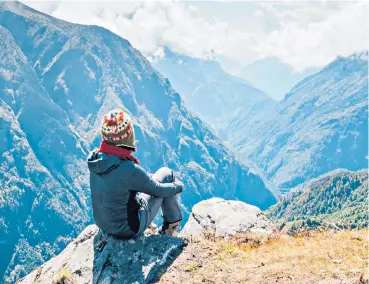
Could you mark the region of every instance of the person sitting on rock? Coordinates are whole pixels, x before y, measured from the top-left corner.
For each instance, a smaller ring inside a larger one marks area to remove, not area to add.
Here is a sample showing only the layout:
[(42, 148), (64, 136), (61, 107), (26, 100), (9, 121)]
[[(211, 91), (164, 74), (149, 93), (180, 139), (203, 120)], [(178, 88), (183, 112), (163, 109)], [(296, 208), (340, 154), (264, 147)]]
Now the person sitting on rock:
[(159, 230), (159, 234), (173, 235), (180, 224), (182, 216), (178, 195), (183, 189), (183, 183), (175, 179), (174, 172), (166, 167), (161, 168), (153, 175), (149, 175), (139, 164), (138, 159), (131, 155), (136, 149), (136, 143), (132, 120), (128, 114), (119, 109), (107, 113), (103, 118), (101, 127), (102, 141), (99, 149), (96, 149), (89, 154), (87, 161), (90, 174), (90, 181), (93, 215), (96, 225), (105, 232), (115, 237), (122, 238), (131, 238), (141, 235), (148, 228), (161, 207), (163, 221), (163, 225)]

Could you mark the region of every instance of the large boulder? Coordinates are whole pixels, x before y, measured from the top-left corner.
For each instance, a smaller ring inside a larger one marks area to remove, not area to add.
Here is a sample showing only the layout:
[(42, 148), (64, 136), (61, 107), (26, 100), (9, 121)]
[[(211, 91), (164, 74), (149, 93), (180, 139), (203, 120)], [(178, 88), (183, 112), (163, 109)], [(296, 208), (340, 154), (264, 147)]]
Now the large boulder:
[(35, 283), (59, 284), (78, 283), (138, 283), (151, 283), (160, 278), (161, 274), (167, 269), (181, 252), (185, 242), (178, 238), (158, 235), (144, 236), (135, 239), (127, 240), (118, 240), (103, 233), (94, 225), (90, 225), (71, 243), (61, 253), (44, 264), (16, 283), (28, 284)]
[(274, 230), (274, 225), (263, 213), (258, 207), (250, 205), (240, 201), (231, 201), (218, 198), (213, 198), (198, 203), (193, 207), (192, 212), (188, 221), (181, 232), (179, 236), (186, 238), (192, 237), (193, 238), (201, 237), (211, 235), (217, 237), (225, 237), (235, 235), (242, 233), (262, 233), (269, 234)]

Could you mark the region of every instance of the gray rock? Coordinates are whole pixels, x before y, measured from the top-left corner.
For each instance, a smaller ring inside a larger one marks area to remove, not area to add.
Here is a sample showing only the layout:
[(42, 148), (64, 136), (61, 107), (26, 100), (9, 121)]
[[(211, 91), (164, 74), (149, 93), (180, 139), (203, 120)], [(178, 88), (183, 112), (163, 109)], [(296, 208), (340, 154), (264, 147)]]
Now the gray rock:
[(181, 252), (184, 245), (184, 241), (178, 238), (158, 235), (144, 236), (135, 239), (127, 240), (119, 240), (109, 236), (100, 231), (95, 225), (90, 225), (71, 243), (57, 256), (50, 260), (18, 282), (23, 284), (32, 283), (71, 283), (75, 284), (80, 283), (150, 283), (155, 282)]
[(273, 223), (268, 219), (258, 207), (250, 205), (240, 201), (230, 201), (219, 198), (213, 198), (208, 200), (200, 202), (193, 207), (189, 220), (184, 227), (180, 234), (180, 236), (185, 238), (192, 237), (196, 238), (210, 234), (216, 237), (226, 237), (230, 235), (235, 235), (238, 233), (257, 232), (269, 234), (273, 231), (274, 227)]

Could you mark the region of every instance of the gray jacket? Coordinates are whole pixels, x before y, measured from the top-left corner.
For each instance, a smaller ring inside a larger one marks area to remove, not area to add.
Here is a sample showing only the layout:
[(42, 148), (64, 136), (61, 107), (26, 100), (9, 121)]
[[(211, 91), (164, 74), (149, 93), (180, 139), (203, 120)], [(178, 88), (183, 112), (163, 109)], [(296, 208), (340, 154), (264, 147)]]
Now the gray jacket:
[(90, 183), (93, 213), (93, 217), (96, 224), (99, 228), (116, 237), (127, 238), (133, 237), (137, 233), (139, 226), (138, 212), (141, 205), (141, 202), (136, 193), (141, 192), (157, 197), (168, 197), (181, 192), (183, 189), (181, 184), (171, 183), (160, 183), (150, 177), (143, 168), (130, 161), (122, 160), (118, 157), (114, 156), (108, 156), (97, 151), (94, 151), (89, 154), (87, 161), (90, 172)]

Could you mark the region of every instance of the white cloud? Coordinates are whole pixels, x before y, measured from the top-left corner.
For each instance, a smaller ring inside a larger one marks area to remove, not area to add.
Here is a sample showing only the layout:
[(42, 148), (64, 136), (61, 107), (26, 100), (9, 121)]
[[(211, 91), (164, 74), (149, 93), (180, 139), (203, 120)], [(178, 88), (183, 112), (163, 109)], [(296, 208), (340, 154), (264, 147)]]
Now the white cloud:
[[(260, 58), (271, 56), (277, 56), (283, 61), (290, 64), (298, 70), (313, 66), (320, 66), (326, 64), (332, 59), (339, 54), (347, 55), (355, 51), (368, 48), (368, 4), (356, 2), (328, 2), (306, 3), (284, 2), (274, 3), (270, 2), (252, 3), (227, 3), (217, 4), (213, 2), (198, 4), (194, 3), (168, 1), (158, 2), (58, 2), (25, 2), (30, 6), (56, 17), (76, 23), (99, 25), (109, 29), (127, 39), (138, 49), (151, 58), (164, 56), (162, 47), (166, 46), (177, 52), (200, 58), (209, 57), (215, 57), (222, 61), (236, 62), (240, 65), (244, 65)], [(250, 12), (245, 19), (242, 19), (241, 7)], [(214, 9), (215, 5), (220, 5), (218, 10)]]
[[(341, 3), (340, 7), (324, 13), (318, 7), (307, 7), (303, 10), (295, 11), (295, 13), (287, 12), (283, 12), (278, 15), (283, 28), (274, 31), (268, 35), (266, 44), (259, 47), (264, 47), (263, 51), (263, 55), (267, 56), (271, 54), (280, 58), (285, 62), (290, 64), (296, 68), (301, 69), (313, 66), (318, 66), (327, 63), (339, 54), (346, 55), (368, 48), (369, 33), (368, 32), (368, 3), (360, 2), (362, 3)], [(315, 18), (314, 22), (305, 17), (307, 13), (311, 18)], [(321, 14), (328, 15), (322, 19)]]

